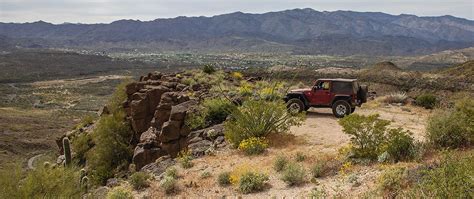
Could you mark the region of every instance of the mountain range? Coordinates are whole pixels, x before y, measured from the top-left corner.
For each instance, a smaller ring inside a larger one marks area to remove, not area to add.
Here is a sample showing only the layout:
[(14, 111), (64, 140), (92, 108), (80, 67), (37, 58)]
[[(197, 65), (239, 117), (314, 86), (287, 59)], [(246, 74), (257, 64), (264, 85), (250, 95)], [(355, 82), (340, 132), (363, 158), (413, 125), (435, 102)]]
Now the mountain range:
[(121, 20), (106, 24), (53, 24), (41, 21), (30, 23), (0, 23), (0, 48), (15, 48), (19, 47), (36, 48), (69, 48), (90, 49), (108, 51), (125, 51), (132, 50), (162, 52), (169, 51), (192, 52), (281, 52), (297, 54), (360, 55), (423, 55), (453, 49), (467, 48), (474, 46), (474, 21), (450, 16), (426, 17), (420, 17), (413, 15), (393, 15), (377, 12), (359, 12), (347, 11), (321, 12), (307, 8), (259, 14), (251, 14), (239, 12), (208, 17), (180, 17), (165, 19), (158, 19), (151, 21)]

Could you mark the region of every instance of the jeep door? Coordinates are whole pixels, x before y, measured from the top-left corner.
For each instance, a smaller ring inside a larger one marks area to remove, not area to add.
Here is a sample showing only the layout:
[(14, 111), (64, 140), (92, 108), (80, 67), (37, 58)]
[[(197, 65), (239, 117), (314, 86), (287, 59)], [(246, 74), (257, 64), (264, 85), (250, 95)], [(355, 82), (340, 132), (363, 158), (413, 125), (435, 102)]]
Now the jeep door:
[(315, 106), (323, 106), (330, 105), (332, 97), (332, 95), (330, 91), (331, 85), (331, 81), (326, 81), (322, 80), (324, 81), (317, 81), (311, 92), (311, 96), (306, 96), (309, 98), (310, 104), (310, 105)]

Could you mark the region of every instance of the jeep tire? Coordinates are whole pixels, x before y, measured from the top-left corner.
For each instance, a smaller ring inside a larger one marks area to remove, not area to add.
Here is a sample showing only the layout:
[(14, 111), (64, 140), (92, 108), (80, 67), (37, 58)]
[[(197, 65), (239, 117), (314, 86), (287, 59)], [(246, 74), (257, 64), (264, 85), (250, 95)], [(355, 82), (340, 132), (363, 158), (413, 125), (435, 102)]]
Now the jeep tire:
[(299, 113), (306, 109), (303, 102), (300, 99), (296, 98), (292, 98), (294, 99), (290, 99), (287, 103), (287, 108), (290, 113)]
[(350, 114), (352, 110), (350, 104), (346, 101), (343, 100), (339, 100), (334, 103), (333, 102), (332, 109), (333, 113), (336, 118), (342, 118), (345, 116)]

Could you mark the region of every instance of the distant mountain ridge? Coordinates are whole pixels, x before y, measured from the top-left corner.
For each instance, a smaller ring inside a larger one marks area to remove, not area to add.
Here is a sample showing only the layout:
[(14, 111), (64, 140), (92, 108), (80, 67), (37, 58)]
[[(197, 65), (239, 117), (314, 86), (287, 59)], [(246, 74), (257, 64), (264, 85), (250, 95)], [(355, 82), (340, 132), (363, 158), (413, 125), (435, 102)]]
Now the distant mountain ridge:
[(427, 54), (452, 49), (466, 48), (474, 46), (474, 21), (451, 16), (429, 17), (420, 17), (412, 15), (392, 15), (376, 12), (359, 12), (345, 11), (321, 12), (307, 8), (257, 14), (250, 14), (239, 12), (208, 17), (181, 17), (166, 19), (158, 19), (151, 21), (120, 20), (107, 24), (64, 24), (56, 25), (44, 22), (24, 23), (0, 23), (0, 34), (12, 40), (19, 39), (37, 39), (36, 45), (47, 47), (64, 47), (98, 49), (106, 50), (117, 49), (125, 50), (132, 49), (137, 49), (149, 51), (236, 51), (291, 52), (297, 54), (324, 54), (347, 55), (361, 54), (368, 55), (402, 55)]

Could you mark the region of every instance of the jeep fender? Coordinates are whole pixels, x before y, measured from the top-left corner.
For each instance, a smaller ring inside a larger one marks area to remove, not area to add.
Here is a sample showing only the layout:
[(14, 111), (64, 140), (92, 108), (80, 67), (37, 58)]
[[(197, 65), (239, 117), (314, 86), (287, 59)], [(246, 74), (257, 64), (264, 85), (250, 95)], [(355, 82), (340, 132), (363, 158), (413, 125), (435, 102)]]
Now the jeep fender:
[(285, 102), (288, 102), (290, 99), (297, 98), (299, 99), (304, 103), (305, 107), (309, 107), (309, 103), (307, 99), (306, 98), (303, 93), (290, 93), (288, 94), (287, 94), (285, 98)]

